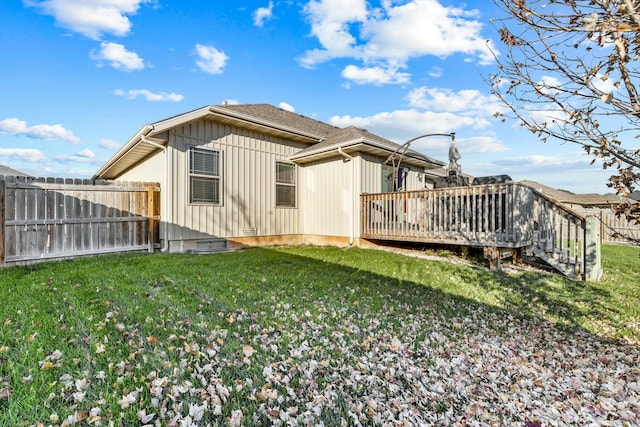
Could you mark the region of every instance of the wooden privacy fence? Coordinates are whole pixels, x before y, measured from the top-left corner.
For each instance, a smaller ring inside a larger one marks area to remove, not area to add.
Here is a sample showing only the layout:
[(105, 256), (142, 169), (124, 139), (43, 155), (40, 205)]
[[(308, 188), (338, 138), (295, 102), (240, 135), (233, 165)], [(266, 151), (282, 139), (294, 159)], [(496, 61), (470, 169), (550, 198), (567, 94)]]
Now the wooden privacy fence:
[(602, 243), (624, 244), (640, 245), (640, 223), (628, 220), (623, 216), (617, 216), (615, 212), (609, 208), (603, 208), (599, 209), (577, 209), (582, 215), (593, 215), (599, 218), (601, 226)]
[(159, 235), (160, 187), (157, 183), (120, 182), (51, 178), (36, 178), (0, 176), (0, 266), (27, 264), (47, 260), (116, 252), (143, 251), (153, 251)]
[(548, 198), (533, 188), (517, 183), (497, 184), (389, 193), (361, 194), (361, 237), (365, 239), (408, 241), (482, 247), (488, 249), (526, 249), (546, 261), (567, 276), (595, 280), (600, 274), (600, 251), (599, 228), (582, 215)]

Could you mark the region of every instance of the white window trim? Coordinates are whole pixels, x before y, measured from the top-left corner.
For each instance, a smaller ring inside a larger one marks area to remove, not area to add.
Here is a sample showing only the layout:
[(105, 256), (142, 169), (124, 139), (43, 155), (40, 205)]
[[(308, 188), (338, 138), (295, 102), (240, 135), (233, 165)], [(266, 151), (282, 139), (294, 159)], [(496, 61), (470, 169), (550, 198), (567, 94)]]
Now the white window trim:
[[(191, 206), (223, 206), (224, 194), (223, 190), (224, 160), (224, 154), (223, 150), (215, 148), (205, 147), (192, 145), (187, 147), (187, 161), (186, 176), (187, 174), (186, 184), (187, 204)], [(218, 191), (219, 193), (219, 202), (205, 202), (201, 201), (193, 202), (191, 200), (191, 176), (206, 178), (217, 178), (219, 187)], [(210, 175), (194, 174), (191, 173), (191, 154), (193, 149), (205, 151), (217, 152), (219, 157), (219, 164), (218, 166), (219, 172), (217, 176)]]
[[(276, 160), (274, 167), (274, 193), (274, 203), (276, 208), (281, 209), (296, 209), (298, 206), (298, 168), (295, 163), (283, 160)], [(292, 206), (288, 205), (278, 205), (277, 200), (277, 190), (278, 186), (286, 186), (294, 188), (294, 203)], [(279, 163), (291, 165), (294, 167), (293, 183), (281, 182), (278, 181), (278, 176), (277, 171)]]

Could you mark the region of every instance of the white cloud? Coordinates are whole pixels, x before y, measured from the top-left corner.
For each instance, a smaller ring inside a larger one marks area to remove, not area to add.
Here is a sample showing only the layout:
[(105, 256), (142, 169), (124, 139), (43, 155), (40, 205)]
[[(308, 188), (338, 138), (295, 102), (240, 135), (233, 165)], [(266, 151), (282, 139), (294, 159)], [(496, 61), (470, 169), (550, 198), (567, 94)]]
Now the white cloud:
[(455, 53), (460, 53), (479, 57), (481, 63), (490, 63), (494, 59), (486, 44), (486, 38), (481, 35), (482, 24), (475, 19), (478, 13), (453, 7), (445, 7), (435, 0), (415, 0), (410, 2), (396, 6), (390, 6), (382, 19), (370, 19), (364, 24), (362, 33), (367, 42), (364, 50), (368, 56), (388, 58), (396, 58), (402, 60), (413, 57), (427, 55), (445, 57)]
[(91, 159), (95, 158), (95, 155), (92, 150), (91, 150), (87, 148), (87, 149), (80, 150), (80, 151), (76, 153), (76, 156), (84, 158)]
[(235, 99), (227, 99), (222, 101), (222, 105), (238, 105), (239, 103), (239, 101)]
[(429, 76), (436, 78), (442, 77), (443, 73), (443, 69), (439, 67), (433, 67), (428, 73)]
[(279, 108), (280, 108), (287, 111), (294, 112), (295, 110), (295, 108), (291, 105), (285, 102), (280, 102), (279, 104)]
[[(437, 158), (446, 158), (451, 140), (449, 134), (457, 129), (467, 127), (476, 128), (482, 121), (470, 117), (466, 117), (446, 112), (422, 112), (415, 110), (399, 110), (395, 111), (379, 113), (368, 117), (334, 116), (328, 122), (339, 127), (353, 126), (360, 127), (401, 144), (420, 135), (433, 134), (444, 134), (442, 135), (434, 135), (416, 140), (411, 143), (411, 148), (415, 150)], [(503, 152), (510, 150), (492, 135), (463, 138), (456, 138), (457, 147), (462, 154)]]
[(15, 159), (31, 162), (41, 162), (46, 160), (44, 153), (39, 150), (35, 149), (3, 148), (0, 148), (0, 156), (4, 156)]
[(150, 0), (44, 0), (40, 1), (32, 0), (24, 0), (25, 6), (36, 8), (40, 13), (54, 17), (56, 24), (62, 27), (81, 34), (91, 39), (98, 40), (102, 34), (110, 34), (118, 36), (125, 36), (130, 32), (131, 24), (127, 16), (136, 14), (141, 4), (153, 2)]
[(76, 144), (80, 142), (80, 139), (74, 136), (71, 130), (66, 129), (60, 124), (49, 125), (47, 124), (43, 124), (31, 126), (27, 126), (27, 122), (14, 118), (8, 118), (0, 121), (0, 132), (7, 133), (13, 135), (23, 135), (33, 139), (50, 140), (57, 140), (64, 141)]
[(522, 174), (531, 172), (538, 173), (545, 171), (566, 171), (578, 169), (594, 169), (590, 164), (592, 159), (588, 157), (582, 152), (571, 155), (556, 156), (550, 155), (534, 155), (510, 157), (492, 162), (500, 168), (512, 173), (518, 173)]
[(484, 153), (492, 153), (509, 151), (510, 149), (492, 136), (476, 136), (478, 137), (460, 138), (456, 138), (456, 144), (461, 154)]
[(307, 51), (301, 60), (301, 64), (310, 69), (317, 64), (334, 58), (356, 56), (355, 46), (358, 40), (350, 33), (349, 24), (354, 23), (362, 23), (367, 19), (366, 0), (312, 0), (305, 6), (304, 11), (311, 23), (311, 34), (316, 37), (323, 48)]
[(90, 56), (93, 60), (98, 61), (100, 67), (102, 64), (102, 60), (108, 62), (111, 67), (119, 70), (128, 71), (140, 70), (145, 68), (144, 60), (141, 58), (134, 52), (127, 51), (124, 45), (110, 42), (102, 42), (99, 51), (92, 50)]
[[(409, 59), (429, 55), (443, 58), (453, 54), (462, 54), (475, 58), (481, 64), (493, 63), (493, 57), (489, 48), (493, 44), (480, 34), (483, 26), (477, 18), (479, 13), (454, 7), (445, 7), (435, 0), (414, 0), (406, 2), (383, 1), (381, 8), (368, 9), (365, 0), (311, 0), (303, 9), (311, 25), (311, 34), (318, 39), (321, 48), (307, 51), (300, 60), (302, 67), (311, 68), (323, 62), (336, 58), (352, 58), (363, 62), (364, 67), (349, 68), (350, 73), (342, 72), (345, 78), (353, 77), (357, 83), (367, 83), (358, 70), (389, 70), (405, 68)], [(375, 84), (385, 83), (380, 79), (370, 79)], [(387, 83), (397, 83), (396, 79), (389, 79)], [(402, 75), (402, 80), (408, 80), (409, 75)]]
[(419, 135), (430, 133), (450, 133), (461, 127), (485, 127), (482, 121), (472, 117), (466, 117), (446, 112), (419, 111), (414, 109), (400, 110), (379, 113), (368, 117), (334, 116), (329, 119), (329, 123), (339, 127), (354, 126), (367, 129), (372, 132), (400, 143)]
[(261, 7), (255, 10), (253, 14), (254, 25), (258, 27), (262, 27), (265, 20), (272, 18), (273, 8), (273, 2), (269, 1), (268, 7)]
[(135, 99), (139, 97), (144, 97), (147, 101), (152, 102), (168, 101), (171, 102), (179, 102), (183, 100), (185, 96), (178, 94), (174, 93), (156, 92), (155, 93), (145, 89), (134, 89), (126, 91), (119, 89), (113, 92), (119, 96), (124, 97), (128, 99)]
[(109, 139), (103, 139), (98, 142), (98, 146), (99, 146), (106, 149), (113, 150), (120, 148), (121, 144), (122, 143)]
[(490, 116), (497, 112), (505, 109), (494, 96), (482, 94), (479, 90), (473, 89), (467, 89), (456, 92), (446, 88), (431, 88), (423, 86), (412, 90), (408, 95), (409, 104), (413, 107), (443, 111), (456, 112), (477, 115)]
[(378, 66), (361, 68), (354, 65), (349, 65), (343, 70), (342, 75), (345, 79), (352, 81), (357, 84), (370, 84), (379, 85), (395, 83), (396, 84), (401, 84), (408, 83), (410, 75), (407, 73), (399, 72), (398, 69), (392, 68), (383, 68)]
[(616, 79), (607, 77), (601, 74), (597, 74), (591, 81), (592, 86), (598, 90), (605, 93), (613, 93), (617, 91), (615, 84)]
[(76, 164), (80, 163), (89, 164), (101, 164), (102, 162), (96, 159), (91, 151), (91, 156), (87, 155), (84, 151), (80, 151), (74, 155), (66, 155), (54, 156), (54, 161), (62, 163), (72, 163)]
[[(567, 114), (561, 110), (555, 109), (551, 106), (547, 109), (529, 110), (524, 115), (527, 121), (534, 123), (539, 126), (544, 126), (549, 127), (556, 126), (561, 127), (567, 120)], [(514, 127), (521, 125), (517, 121)]]
[(214, 47), (200, 44), (196, 44), (196, 53), (198, 57), (196, 64), (204, 72), (212, 74), (221, 74), (229, 58), (224, 52), (220, 51)]

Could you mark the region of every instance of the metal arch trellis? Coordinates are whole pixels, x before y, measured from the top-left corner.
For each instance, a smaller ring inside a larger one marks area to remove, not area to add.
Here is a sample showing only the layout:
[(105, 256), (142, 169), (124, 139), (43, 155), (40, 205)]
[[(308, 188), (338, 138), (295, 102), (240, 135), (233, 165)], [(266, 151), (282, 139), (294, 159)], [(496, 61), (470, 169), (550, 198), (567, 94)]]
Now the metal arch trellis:
[(400, 167), (401, 162), (404, 156), (409, 149), (411, 143), (419, 139), (427, 137), (436, 136), (449, 136), (452, 142), (455, 141), (455, 132), (449, 133), (433, 133), (421, 135), (411, 139), (407, 141), (393, 152), (389, 156), (386, 160), (384, 164), (388, 164), (391, 162), (393, 169), (393, 185), (394, 191), (398, 191), (398, 175)]

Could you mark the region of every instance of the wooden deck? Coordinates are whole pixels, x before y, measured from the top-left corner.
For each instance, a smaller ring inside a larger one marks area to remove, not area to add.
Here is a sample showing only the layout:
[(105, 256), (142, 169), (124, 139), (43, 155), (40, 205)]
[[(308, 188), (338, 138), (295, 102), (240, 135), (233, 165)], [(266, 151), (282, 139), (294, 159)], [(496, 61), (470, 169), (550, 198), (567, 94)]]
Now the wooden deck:
[[(581, 279), (592, 273), (593, 268), (599, 269), (599, 241), (596, 249), (586, 247), (597, 237), (591, 237), (587, 229), (587, 219), (583, 216), (541, 194), (531, 187), (518, 183), (499, 184), (389, 193), (361, 194), (361, 238), (373, 240), (384, 240), (482, 247), (495, 258), (502, 249), (524, 250), (543, 259), (567, 276)], [(597, 266), (592, 259), (597, 255)]]

